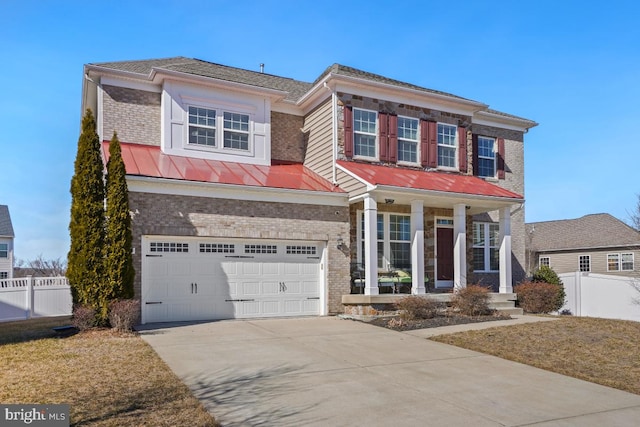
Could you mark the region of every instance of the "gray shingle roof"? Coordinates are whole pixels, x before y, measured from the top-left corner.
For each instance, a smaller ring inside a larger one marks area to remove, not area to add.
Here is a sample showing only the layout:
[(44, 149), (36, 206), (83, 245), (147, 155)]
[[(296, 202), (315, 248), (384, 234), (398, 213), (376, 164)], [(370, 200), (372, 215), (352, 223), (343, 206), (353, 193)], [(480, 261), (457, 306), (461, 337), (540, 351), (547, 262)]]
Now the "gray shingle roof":
[[(336, 63), (327, 68), (314, 82), (310, 83), (288, 78), (214, 63), (198, 59), (178, 56), (169, 58), (129, 61), (108, 62), (89, 64), (96, 66), (148, 76), (154, 68), (162, 69), (218, 79), (286, 92), (285, 100), (296, 101), (303, 96), (316, 84), (329, 74), (351, 77), (434, 94), (442, 95), (463, 101), (470, 102), (482, 103), (445, 92), (431, 89), (379, 75)], [(494, 110), (488, 108), (488, 112), (506, 117), (529, 121), (523, 118)]]
[(287, 93), (286, 99), (295, 101), (311, 89), (312, 84), (284, 77), (222, 65), (201, 60), (182, 57), (137, 61), (128, 61), (91, 64), (97, 66), (147, 75), (151, 72), (152, 68), (166, 69), (172, 71), (207, 77), (264, 88), (283, 91)]
[(393, 79), (347, 66), (336, 63), (326, 69), (316, 80), (314, 84), (318, 82), (323, 78), (330, 73), (350, 77), (360, 78), (366, 80), (382, 83), (405, 88), (413, 89), (429, 93), (444, 95), (462, 100), (476, 102), (462, 97), (445, 92), (430, 89)]
[(0, 205), (0, 236), (11, 237), (15, 237), (9, 212), (7, 205)]
[(580, 218), (574, 219), (527, 223), (526, 232), (530, 239), (530, 248), (537, 252), (574, 249), (636, 246), (640, 245), (640, 233), (621, 221), (606, 213), (586, 215)]

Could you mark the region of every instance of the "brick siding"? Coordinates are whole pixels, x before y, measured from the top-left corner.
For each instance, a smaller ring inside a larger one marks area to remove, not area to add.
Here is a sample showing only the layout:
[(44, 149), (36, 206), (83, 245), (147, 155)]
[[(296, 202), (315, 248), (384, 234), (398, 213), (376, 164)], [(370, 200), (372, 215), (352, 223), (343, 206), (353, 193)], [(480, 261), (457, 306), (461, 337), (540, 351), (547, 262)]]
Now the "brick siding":
[(102, 109), (103, 115), (103, 138), (107, 140), (111, 139), (114, 131), (116, 131), (121, 142), (135, 143), (160, 146), (161, 140), (161, 94), (150, 92), (106, 85), (102, 85), (104, 92)]
[(304, 125), (304, 117), (271, 111), (271, 158), (277, 160), (289, 161), (301, 163), (304, 161), (305, 153), (305, 144), (302, 129)]

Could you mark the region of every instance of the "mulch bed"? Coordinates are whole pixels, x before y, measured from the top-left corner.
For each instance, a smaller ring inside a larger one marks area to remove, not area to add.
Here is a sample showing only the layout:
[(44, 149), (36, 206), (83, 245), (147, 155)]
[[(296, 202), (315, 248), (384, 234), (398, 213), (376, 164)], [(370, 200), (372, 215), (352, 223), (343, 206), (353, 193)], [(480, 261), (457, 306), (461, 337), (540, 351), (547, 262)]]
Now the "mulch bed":
[(512, 319), (509, 315), (502, 315), (496, 314), (477, 316), (466, 316), (455, 313), (442, 314), (430, 319), (402, 320), (398, 316), (379, 318), (366, 322), (376, 326), (383, 327), (397, 331), (405, 331), (419, 329), (431, 328), (464, 324), (484, 322), (504, 320)]

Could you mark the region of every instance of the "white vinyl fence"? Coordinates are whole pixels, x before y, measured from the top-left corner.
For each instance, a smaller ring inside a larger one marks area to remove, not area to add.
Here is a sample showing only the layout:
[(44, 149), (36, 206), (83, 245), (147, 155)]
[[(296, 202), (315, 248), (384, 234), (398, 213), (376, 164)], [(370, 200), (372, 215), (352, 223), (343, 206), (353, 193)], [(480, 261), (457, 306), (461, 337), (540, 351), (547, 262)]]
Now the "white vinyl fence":
[(640, 305), (634, 303), (634, 299), (640, 298), (640, 293), (631, 285), (638, 282), (638, 278), (587, 273), (575, 272), (575, 273), (558, 274), (564, 285), (566, 296), (566, 302), (562, 309), (569, 309), (573, 315), (579, 316), (594, 317), (640, 321)]
[(33, 277), (29, 276), (24, 278), (0, 279), (0, 322), (7, 321), (23, 320), (36, 317), (47, 317), (72, 315), (72, 300), (70, 287), (65, 277)]

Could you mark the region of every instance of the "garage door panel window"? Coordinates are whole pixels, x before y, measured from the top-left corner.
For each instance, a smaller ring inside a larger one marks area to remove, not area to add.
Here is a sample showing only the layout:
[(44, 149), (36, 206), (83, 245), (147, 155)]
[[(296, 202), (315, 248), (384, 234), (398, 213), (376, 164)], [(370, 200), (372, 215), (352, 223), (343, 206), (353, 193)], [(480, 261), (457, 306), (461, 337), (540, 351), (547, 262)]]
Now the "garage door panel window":
[(255, 245), (251, 244), (249, 245), (244, 245), (245, 253), (256, 254), (277, 254), (277, 245)]
[(189, 252), (189, 243), (164, 242), (150, 242), (150, 252), (177, 252), (184, 253)]
[(286, 248), (286, 252), (287, 254), (304, 255), (316, 255), (317, 251), (317, 247), (315, 246), (299, 246), (287, 245)]
[(200, 253), (235, 253), (235, 244), (209, 243), (200, 243), (199, 248)]

